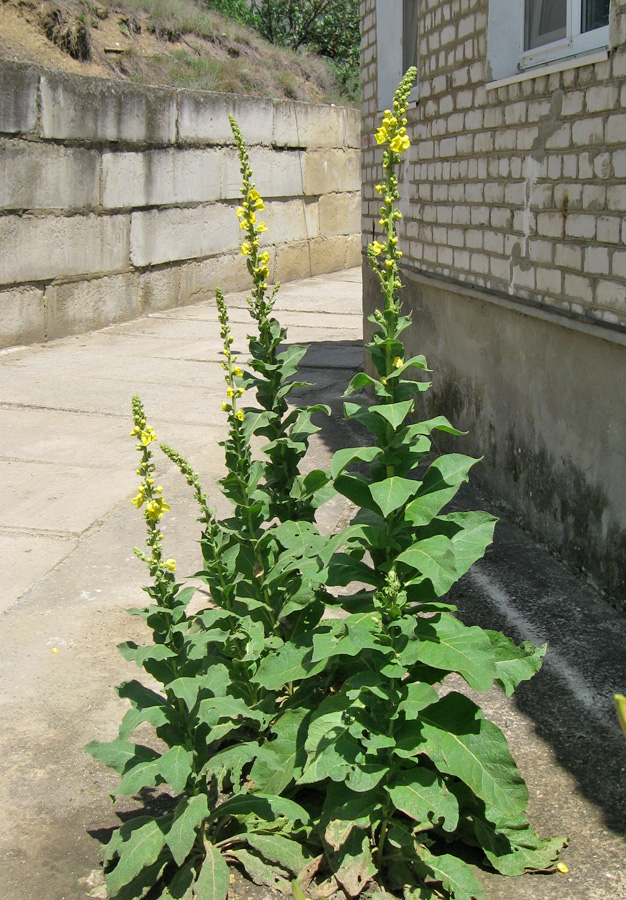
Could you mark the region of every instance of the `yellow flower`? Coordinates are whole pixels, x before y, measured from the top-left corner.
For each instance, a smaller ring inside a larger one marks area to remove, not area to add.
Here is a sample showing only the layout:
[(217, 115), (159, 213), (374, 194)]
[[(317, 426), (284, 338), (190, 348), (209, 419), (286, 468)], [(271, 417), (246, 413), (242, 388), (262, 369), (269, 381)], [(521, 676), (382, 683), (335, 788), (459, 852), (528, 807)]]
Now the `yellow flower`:
[(238, 421), (243, 422), (244, 420), (244, 413), (242, 409), (238, 409), (236, 413), (236, 417)]
[(385, 264), (387, 268), (391, 268), (393, 265), (393, 260), (389, 259), (385, 259)]
[(244, 392), (244, 388), (240, 387), (238, 387), (236, 392), (238, 397), (242, 396)]
[(263, 211), (265, 208), (263, 200), (259, 199), (255, 202), (255, 209), (259, 211)]
[(410, 145), (410, 141), (407, 135), (403, 135), (397, 134), (390, 143), (390, 149), (397, 153), (401, 153), (407, 150)]
[(394, 368), (398, 368), (402, 367), (404, 363), (403, 359), (397, 356), (393, 358), (392, 364)]
[(241, 228), (245, 230), (248, 226), (248, 220), (245, 218), (241, 220), (239, 224)]
[(234, 375), (238, 377), (242, 377), (243, 373), (240, 367), (236, 366), (233, 370), (233, 375)]
[(250, 191), (250, 195), (249, 196), (252, 203), (254, 203), (260, 199), (260, 195), (258, 191), (254, 189)]
[(251, 212), (249, 215), (249, 221), (251, 224), (255, 224), (256, 222), (256, 216), (254, 212)]
[(386, 142), (388, 138), (388, 133), (386, 128), (384, 124), (375, 132), (375, 138), (378, 145), (380, 145)]
[(158, 440), (154, 429), (149, 426), (147, 426), (141, 433), (140, 439), (143, 446), (146, 447), (152, 442)]
[(264, 251), (260, 256), (260, 260), (262, 264), (266, 265), (268, 264), (270, 259), (270, 255), (268, 251)]
[(221, 405), (223, 411), (227, 411), (230, 409), (230, 405), (225, 401), (223, 401)]
[(263, 222), (259, 222), (257, 228), (257, 232), (259, 233), (263, 233), (267, 231), (268, 230), (266, 224)]
[(556, 866), (557, 871), (563, 874), (565, 874), (569, 872), (569, 871), (568, 867), (564, 864), (565, 863), (559, 862)]
[(370, 245), (372, 250), (375, 255), (380, 255), (380, 254), (384, 249), (384, 245), (383, 245), (377, 241), (375, 241)]
[(158, 521), (162, 516), (164, 512), (170, 509), (169, 505), (161, 498), (157, 498), (146, 504), (146, 517), (153, 522)]
[(176, 564), (176, 560), (172, 558), (169, 558), (162, 563), (162, 568), (171, 572), (175, 572)]
[(238, 206), (236, 212), (237, 218), (241, 218), (245, 216), (246, 212), (245, 208), (242, 206)]
[(385, 185), (383, 184), (378, 184), (375, 186), (375, 190), (378, 194), (382, 193), (385, 188)]
[(250, 253), (251, 249), (250, 245), (247, 241), (242, 244), (241, 249), (241, 255), (247, 255)]

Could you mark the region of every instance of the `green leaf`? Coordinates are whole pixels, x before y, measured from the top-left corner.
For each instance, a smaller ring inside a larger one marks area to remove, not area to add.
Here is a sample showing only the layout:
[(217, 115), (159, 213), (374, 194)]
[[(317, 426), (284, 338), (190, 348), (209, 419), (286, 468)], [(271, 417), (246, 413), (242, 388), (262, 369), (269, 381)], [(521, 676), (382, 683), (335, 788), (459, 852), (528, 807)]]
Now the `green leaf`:
[(382, 453), (382, 449), (378, 447), (358, 447), (341, 449), (335, 452), (332, 459), (330, 471), (332, 477), (335, 478), (349, 465), (355, 462), (370, 462)]
[(277, 739), (264, 744), (256, 758), (250, 772), (250, 779), (253, 783), (256, 790), (266, 793), (280, 795), (289, 784), (293, 775), (298, 748), (295, 741)]
[(129, 837), (119, 848), (119, 860), (115, 868), (106, 874), (107, 889), (110, 897), (115, 897), (117, 893), (145, 868), (156, 862), (160, 855), (165, 843), (165, 835), (161, 820), (152, 819), (132, 832)]
[(159, 770), (165, 781), (173, 790), (177, 794), (182, 792), (185, 788), (188, 779), (192, 772), (192, 766), (193, 754), (181, 746), (174, 746), (167, 751), (160, 757), (159, 764)]
[(153, 706), (141, 709), (137, 708), (132, 708), (126, 712), (121, 723), (119, 733), (120, 739), (127, 739), (134, 730), (141, 724), (146, 722), (156, 728), (167, 723), (172, 723), (174, 719), (174, 714), (172, 710), (167, 707), (161, 706)]
[(483, 557), (486, 549), (492, 542), (495, 525), (498, 520), (494, 517), (484, 512), (466, 512), (464, 513), (452, 513), (441, 517), (442, 521), (452, 522), (460, 527), (460, 531), (452, 537), (453, 550), (456, 561), (456, 569), (459, 576), (465, 573), (479, 559)]
[(256, 674), (252, 680), (268, 690), (277, 690), (290, 682), (301, 680), (320, 673), (326, 666), (326, 659), (315, 663), (312, 660), (312, 642), (297, 645), (290, 642), (284, 645), (276, 651), (267, 655), (261, 662)]
[(390, 404), (381, 404), (370, 408), (371, 413), (384, 419), (395, 430), (399, 428), (403, 423), (408, 414), (413, 410), (414, 402), (412, 399)]
[(230, 798), (223, 803), (211, 814), (213, 819), (220, 818), (226, 815), (235, 817), (253, 815), (265, 821), (271, 822), (279, 818), (283, 818), (289, 821), (307, 824), (309, 820), (309, 815), (303, 807), (289, 799), (259, 792), (245, 794), (239, 794)]
[(446, 891), (456, 900), (486, 900), (486, 895), (483, 887), (474, 874), (470, 866), (458, 858), (448, 854), (436, 856), (425, 847), (418, 844), (416, 848), (417, 854), (424, 865), (422, 869), (422, 876), (430, 877), (440, 882)]
[(388, 517), (391, 513), (403, 506), (409, 499), (417, 493), (421, 486), (420, 482), (403, 478), (396, 476), (392, 476), (384, 480), (370, 484), (370, 493), (373, 499), (379, 507), (384, 517)]
[(230, 881), (230, 877), (228, 867), (218, 848), (208, 842), (204, 843), (206, 854), (194, 886), (194, 897), (198, 900), (223, 900), (227, 897)]
[(385, 786), (396, 809), (412, 818), (421, 825), (425, 824), (429, 826), (441, 824), (444, 830), (449, 832), (454, 831), (457, 826), (459, 817), (459, 808), (457, 799), (447, 788), (443, 779), (435, 772), (420, 766), (413, 766), (397, 774), (390, 785)]
[(139, 762), (131, 768), (127, 768), (118, 787), (114, 792), (112, 796), (132, 796), (136, 794), (143, 788), (149, 788), (154, 787), (163, 780), (160, 771), (160, 758)]
[(479, 691), (489, 691), (496, 676), (496, 670), (492, 646), (488, 637), (479, 626), (467, 626), (452, 616), (445, 613), (438, 613), (429, 618), (419, 618), (415, 632), (418, 639), (416, 650), (416, 659), (432, 667), (444, 670), (457, 672), (462, 675), (470, 686)]
[(353, 582), (361, 582), (381, 588), (384, 584), (384, 576), (373, 569), (364, 562), (354, 559), (349, 554), (338, 553), (333, 556), (332, 561), (328, 568), (328, 577), (326, 583), (330, 586), (345, 586)]
[(265, 859), (278, 864), (296, 877), (306, 865), (309, 859), (304, 853), (301, 845), (295, 841), (278, 834), (270, 834), (266, 835), (250, 832), (247, 837), (247, 842), (254, 848), (259, 851)]
[(494, 815), (496, 823), (489, 821), (484, 814), (473, 811), (471, 819), (475, 835), (486, 856), (497, 871), (506, 876), (516, 876), (528, 871), (536, 872), (552, 870), (566, 841), (561, 836), (545, 840), (540, 839), (523, 817), (515, 817), (505, 814)]
[(108, 743), (93, 741), (85, 745), (85, 750), (96, 759), (113, 769), (120, 774), (142, 761), (152, 761), (159, 758), (159, 754), (151, 748), (121, 740), (116, 740)]
[(370, 484), (369, 480), (359, 473), (347, 473), (344, 471), (335, 478), (334, 486), (337, 492), (348, 498), (352, 502), (359, 507), (371, 510), (375, 513), (380, 514), (379, 506), (374, 500), (370, 491)]
[(396, 718), (402, 713), (406, 720), (413, 720), (417, 719), (421, 710), (432, 704), (437, 702), (438, 698), (437, 692), (431, 684), (419, 683), (410, 683), (406, 685), (406, 697), (399, 704), (392, 718)]
[(326, 792), (326, 798), (321, 819), (321, 824), (324, 829), (324, 839), (335, 851), (344, 844), (355, 826), (365, 831), (370, 824), (378, 819), (382, 810), (381, 800), (385, 797), (379, 790), (372, 793), (353, 793), (342, 784), (330, 783)]
[(457, 579), (455, 567), (456, 563), (450, 539), (442, 535), (435, 535), (419, 541), (397, 556), (396, 562), (401, 562), (412, 568), (418, 573), (428, 578), (431, 582), (436, 596), (443, 596)]
[(208, 815), (208, 801), (205, 794), (199, 794), (188, 799), (182, 800), (176, 808), (172, 825), (166, 836), (166, 842), (178, 866), (182, 865), (194, 846), (197, 836), (197, 830), (203, 821)]
[(418, 721), (405, 723), (396, 730), (397, 742), (395, 752), (398, 756), (409, 757), (422, 753), (426, 754), (441, 772), (457, 777), (472, 789), (475, 795), (491, 806), (514, 815), (523, 814), (528, 800), (528, 790), (511, 756), (506, 739), (497, 727), (484, 719), (482, 712), (471, 700), (455, 692), (451, 692), (436, 703), (422, 711)]
[(427, 525), (456, 494), (462, 483), (468, 481), (468, 471), (478, 460), (460, 454), (449, 454), (440, 457), (433, 462), (423, 477), (422, 486), (416, 497), (407, 507), (405, 511), (405, 520), (416, 526)]
[(289, 893), (289, 883), (287, 879), (287, 872), (282, 873), (280, 869), (278, 871), (276, 866), (271, 866), (255, 854), (251, 853), (244, 848), (238, 848), (235, 850), (231, 851), (233, 857), (240, 862), (249, 877), (255, 884), (268, 887), (274, 889), (283, 894)]
[(329, 696), (321, 703), (311, 719), (305, 744), (308, 758), (297, 784), (313, 783), (328, 778), (337, 782), (345, 780), (348, 772), (360, 755), (360, 747), (350, 732), (353, 716), (350, 707), (357, 705), (348, 699), (344, 694)]
[(195, 869), (191, 862), (188, 862), (175, 872), (159, 900), (192, 900), (192, 888), (196, 874)]
[(496, 673), (496, 680), (507, 696), (511, 696), (518, 684), (533, 677), (541, 668), (543, 658), (546, 652), (547, 644), (538, 647), (528, 641), (516, 646), (510, 638), (497, 631), (486, 630), (485, 632), (490, 640), (495, 657)]
[(167, 701), (163, 696), (152, 690), (146, 687), (140, 682), (134, 679), (129, 681), (124, 682), (117, 687), (116, 691), (119, 697), (124, 699), (128, 699), (133, 706), (139, 708), (154, 706), (167, 706)]

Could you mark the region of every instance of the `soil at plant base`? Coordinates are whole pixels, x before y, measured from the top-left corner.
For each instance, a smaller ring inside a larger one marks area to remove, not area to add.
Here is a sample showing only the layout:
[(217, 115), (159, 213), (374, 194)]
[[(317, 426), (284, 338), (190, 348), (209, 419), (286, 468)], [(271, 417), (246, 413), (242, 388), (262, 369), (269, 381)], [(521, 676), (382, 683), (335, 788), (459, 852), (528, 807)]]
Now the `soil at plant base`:
[[(0, 5), (0, 58), (35, 64), (75, 74), (260, 96), (316, 102), (346, 102), (327, 63), (318, 57), (297, 53), (270, 45), (254, 31), (203, 7), (199, 0), (179, 0), (172, 3), (169, 18), (158, 18), (141, 10), (104, 0), (99, 3), (81, 4), (76, 0), (1, 0)], [(75, 41), (77, 31), (82, 40)]]

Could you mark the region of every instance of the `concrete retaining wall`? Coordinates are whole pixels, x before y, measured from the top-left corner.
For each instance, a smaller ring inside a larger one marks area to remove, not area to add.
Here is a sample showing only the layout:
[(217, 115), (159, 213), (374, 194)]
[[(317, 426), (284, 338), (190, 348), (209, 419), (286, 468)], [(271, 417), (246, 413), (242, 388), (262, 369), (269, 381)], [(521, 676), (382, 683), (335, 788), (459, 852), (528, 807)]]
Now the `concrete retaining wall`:
[(249, 282), (244, 259), (239, 255), (240, 231), (235, 213), (240, 189), (239, 166), (227, 115), (234, 114), (248, 143), (256, 184), (266, 201), (267, 245), (271, 254), (271, 279), (285, 281), (357, 265), (360, 260), (360, 220), (359, 117), (357, 110), (284, 101), (249, 100), (232, 95), (138, 86), (61, 74), (3, 61), (0, 65), (0, 347), (47, 340), (100, 327), (160, 309), (199, 301), (211, 295), (218, 284), (225, 290), (245, 290)]

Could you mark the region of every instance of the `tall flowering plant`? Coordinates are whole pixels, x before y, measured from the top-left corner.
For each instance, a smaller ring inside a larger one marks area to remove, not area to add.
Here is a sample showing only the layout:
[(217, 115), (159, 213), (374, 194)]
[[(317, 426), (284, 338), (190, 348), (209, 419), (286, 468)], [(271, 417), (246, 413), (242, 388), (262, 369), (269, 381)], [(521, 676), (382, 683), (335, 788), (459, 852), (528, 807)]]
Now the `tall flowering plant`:
[[(164, 558), (161, 521), (169, 508), (158, 485), (152, 447), (157, 437), (136, 397), (132, 408), (141, 482), (132, 503), (144, 512), (147, 550), (136, 551), (149, 568), (149, 606), (136, 610), (152, 631), (152, 643), (142, 648), (129, 641), (119, 649), (157, 681), (148, 687), (133, 679), (117, 689), (131, 704), (115, 741), (88, 745), (88, 751), (121, 774), (118, 796), (157, 789), (169, 797), (166, 812), (129, 818), (102, 850), (110, 900), (226, 900), (233, 865), (255, 882), (302, 899), (301, 884), (313, 895), (341, 898), (380, 893), (409, 900), (484, 900), (485, 892), (469, 859), (507, 875), (554, 868), (563, 839), (540, 840), (526, 820), (528, 793), (503, 736), (465, 692), (446, 689), (442, 681), (452, 672), (478, 693), (499, 685), (507, 695), (539, 669), (545, 649), (462, 623), (446, 594), (491, 542), (495, 520), (484, 512), (444, 512), (476, 461), (460, 454), (436, 455), (430, 438), (434, 430), (460, 434), (443, 416), (415, 422), (417, 396), (429, 388), (423, 356), (407, 357), (401, 335), (411, 322), (400, 301), (397, 165), (410, 146), (405, 113), (416, 70), (408, 71), (375, 137), (383, 150), (381, 236), (367, 247), (368, 260), (380, 283), (383, 304), (371, 317), (375, 330), (366, 347), (374, 374), (358, 373), (347, 387), (348, 396), (367, 387), (375, 402), (361, 396), (345, 403), (345, 416), (370, 434), (370, 444), (336, 451), (328, 472), (300, 473), (316, 408), (291, 408), (288, 401), (305, 347), (280, 348), (287, 334), (274, 316), (275, 289), (269, 293), (270, 256), (262, 247), (264, 202), (255, 187), (245, 144), (235, 121), (231, 120), (241, 166), (242, 198), (237, 213), (244, 234), (241, 246), (253, 284), (247, 303), (257, 331), (249, 338), (249, 372), (238, 362), (223, 294), (217, 292), (228, 429), (224, 445), (227, 472), (220, 487), (233, 506), (233, 516), (219, 521), (210, 508), (198, 475), (178, 452), (162, 447), (189, 483), (199, 505), (204, 566), (197, 576), (209, 592), (205, 604), (188, 605), (196, 588), (176, 584), (174, 559)], [(332, 490), (354, 502), (358, 512), (348, 527), (326, 538), (314, 523), (315, 509)], [(155, 728), (158, 750), (131, 740), (136, 728)], [(261, 459), (254, 459), (249, 438), (256, 434), (268, 438)], [(243, 405), (246, 390), (253, 389), (257, 405)]]

